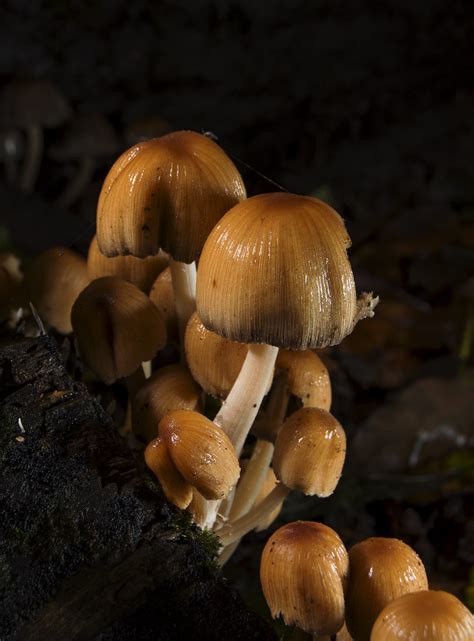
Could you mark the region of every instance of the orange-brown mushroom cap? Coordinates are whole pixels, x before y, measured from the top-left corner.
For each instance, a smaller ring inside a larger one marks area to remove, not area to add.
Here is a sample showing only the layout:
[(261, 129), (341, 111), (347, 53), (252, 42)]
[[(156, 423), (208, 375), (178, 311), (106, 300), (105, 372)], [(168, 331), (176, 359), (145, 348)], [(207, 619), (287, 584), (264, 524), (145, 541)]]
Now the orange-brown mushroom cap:
[(455, 596), (443, 591), (424, 590), (405, 594), (390, 602), (381, 612), (375, 622), (371, 632), (370, 641), (472, 641), (474, 637), (474, 615)]
[(309, 633), (321, 635), (336, 633), (344, 624), (344, 590), (348, 569), (347, 551), (337, 533), (323, 524), (306, 521), (298, 521), (279, 528), (268, 540), (262, 554), (260, 570), (261, 582), (266, 601), (274, 618), (281, 615), (287, 625), (295, 625)]
[(353, 274), (347, 255), (350, 240), (341, 217), (329, 206), (314, 198), (284, 193), (274, 193), (252, 197), (233, 207), (212, 230), (202, 250), (197, 278), (197, 310), (205, 326), (230, 340), (246, 343), (260, 343), (297, 350), (338, 344), (350, 332), (361, 315), (371, 315), (373, 304), (370, 294), (366, 297), (363, 313), (357, 301)]
[(97, 211), (97, 235), (99, 246), (103, 254), (110, 256), (129, 254), (140, 257), (157, 254), (160, 246), (176, 260), (189, 264), (198, 258), (205, 240), (213, 227), (225, 212), (245, 197), (245, 188), (241, 177), (234, 164), (221, 148), (208, 137), (192, 131), (179, 131), (135, 145), (120, 156), (106, 178), (99, 199)]
[(73, 306), (72, 315), (72, 323), (82, 356), (92, 370), (107, 384), (111, 384), (116, 380), (132, 374), (143, 361), (151, 360), (166, 343), (166, 329), (162, 316), (144, 293), (130, 283), (115, 277), (103, 277), (92, 282), (80, 295)]

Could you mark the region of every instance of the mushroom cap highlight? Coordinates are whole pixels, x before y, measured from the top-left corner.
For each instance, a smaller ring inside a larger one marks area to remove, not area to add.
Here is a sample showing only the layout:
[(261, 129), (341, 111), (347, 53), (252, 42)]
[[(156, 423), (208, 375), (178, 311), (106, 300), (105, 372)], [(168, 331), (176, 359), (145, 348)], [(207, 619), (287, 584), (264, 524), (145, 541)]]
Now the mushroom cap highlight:
[(166, 343), (166, 329), (162, 316), (146, 295), (133, 285), (116, 277), (103, 277), (92, 282), (78, 297), (72, 309), (72, 324), (84, 360), (95, 373), (107, 384), (111, 384), (117, 380), (131, 374), (145, 361), (151, 360)]
[(350, 578), (346, 599), (346, 621), (349, 632), (358, 641), (370, 641), (370, 633), (375, 620), (386, 605), (403, 594), (428, 589), (428, 582), (425, 569), (421, 560), (412, 548), (396, 538), (371, 537), (355, 545), (349, 550)]
[(197, 259), (208, 234), (224, 213), (247, 196), (241, 176), (234, 164), (221, 148), (207, 136), (191, 131), (179, 131), (135, 145), (121, 155), (114, 164), (104, 182), (98, 203), (97, 214), (97, 236), (101, 252), (108, 256), (130, 254), (140, 257), (156, 254), (160, 247), (170, 254), (174, 260), (190, 263)]
[(474, 637), (474, 615), (455, 596), (443, 591), (424, 590), (416, 592), (405, 594), (394, 600), (383, 609), (376, 620), (371, 632), (370, 641), (472, 641)]
[(219, 221), (210, 234), (202, 251), (197, 278), (197, 310), (205, 326), (230, 340), (246, 343), (261, 343), (297, 350), (338, 344), (353, 328), (358, 309), (353, 273), (347, 256), (350, 240), (342, 219), (330, 206), (315, 198), (284, 193), (257, 195), (236, 205)]
[(298, 521), (283, 526), (276, 531), (267, 542), (262, 554), (260, 569), (260, 575), (263, 593), (274, 619), (281, 615), (287, 625), (294, 625), (311, 634), (335, 634), (344, 624), (344, 587), (347, 579), (348, 565), (347, 553), (343, 544), (336, 532), (323, 524), (307, 521)]

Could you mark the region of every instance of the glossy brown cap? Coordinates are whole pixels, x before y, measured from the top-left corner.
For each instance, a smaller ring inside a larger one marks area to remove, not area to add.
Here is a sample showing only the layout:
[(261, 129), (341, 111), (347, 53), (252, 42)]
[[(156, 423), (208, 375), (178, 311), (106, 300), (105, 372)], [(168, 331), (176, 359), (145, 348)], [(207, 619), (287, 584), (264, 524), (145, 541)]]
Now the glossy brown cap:
[(78, 296), (89, 283), (86, 261), (82, 256), (67, 248), (57, 247), (46, 250), (35, 257), (26, 269), (22, 288), (24, 300), (26, 307), (31, 300), (41, 319), (48, 325), (64, 335), (72, 332), (71, 315), (72, 307)]
[(403, 594), (428, 589), (428, 583), (425, 569), (421, 560), (412, 548), (398, 539), (378, 537), (372, 537), (353, 546), (349, 551), (350, 569), (350, 578), (346, 602), (346, 619), (348, 630), (357, 641), (370, 641), (370, 633), (375, 620), (386, 605)]
[(197, 310), (205, 326), (230, 340), (245, 343), (262, 343), (297, 350), (338, 344), (353, 328), (360, 316), (373, 314), (370, 295), (362, 312), (357, 301), (353, 274), (347, 255), (350, 240), (341, 217), (329, 206), (314, 198), (283, 193), (256, 195), (236, 205), (215, 226), (205, 244), (201, 255), (197, 277)]
[(276, 366), (287, 371), (288, 375), (288, 384), (290, 392), (301, 400), (304, 407), (317, 407), (329, 411), (331, 406), (332, 396), (331, 385), (328, 370), (318, 355), (311, 350), (295, 351), (280, 349), (277, 357)]
[(371, 632), (370, 641), (472, 641), (474, 637), (474, 616), (455, 596), (443, 591), (424, 590), (403, 595), (389, 603), (382, 611), (376, 620)]
[(186, 509), (191, 502), (193, 494), (193, 488), (181, 475), (174, 464), (169, 453), (166, 445), (162, 438), (157, 437), (148, 444), (145, 450), (145, 462), (150, 469), (159, 480), (165, 494), (169, 501), (181, 509)]
[(344, 430), (337, 420), (330, 414), (324, 410), (317, 408), (302, 408), (286, 419), (279, 432), (276, 440), (273, 461), (273, 466), (277, 476), (288, 488), (301, 491), (307, 495), (316, 495), (320, 497), (327, 497), (333, 493), (341, 475), (346, 453), (346, 439)]
[(179, 410), (166, 415), (159, 423), (158, 431), (165, 441), (176, 466), (184, 478), (198, 490), (208, 500), (224, 499), (236, 484), (240, 473), (240, 469), (233, 445), (225, 433), (213, 423), (199, 413), (185, 410)]
[(132, 407), (132, 422), (134, 434), (146, 441), (150, 441), (158, 435), (158, 424), (166, 414), (178, 409), (195, 410), (199, 407), (201, 390), (193, 379), (187, 368), (179, 364), (173, 364), (157, 370), (152, 375), (134, 396), (131, 403)]
[(94, 281), (83, 291), (74, 304), (72, 312), (72, 325), (84, 360), (95, 373), (100, 378), (107, 384), (112, 384), (116, 380), (130, 375), (145, 361), (151, 360), (166, 343), (166, 330), (163, 318), (147, 296), (132, 284), (115, 277), (104, 277)]
[(169, 339), (178, 339), (179, 333), (179, 329), (175, 301), (175, 296), (172, 282), (171, 271), (169, 266), (158, 275), (151, 288), (149, 295), (150, 299), (158, 309), (165, 320)]
[(208, 234), (224, 213), (247, 196), (241, 176), (233, 163), (220, 147), (208, 137), (192, 131), (179, 131), (136, 145), (120, 156), (110, 171), (104, 183), (99, 199), (97, 213), (97, 235), (99, 246), (103, 254), (110, 256), (129, 254), (140, 257), (156, 254), (161, 246), (175, 260), (189, 264), (198, 258)]
[(142, 259), (131, 256), (119, 256), (110, 258), (103, 255), (100, 251), (98, 246), (96, 237), (94, 237), (91, 242), (89, 249), (87, 261), (87, 268), (90, 281), (105, 276), (114, 276), (130, 282), (144, 292), (148, 294), (153, 283), (157, 277), (168, 265), (168, 257), (164, 252), (160, 251), (156, 256), (152, 256)]
[(347, 578), (348, 566), (347, 552), (339, 536), (330, 528), (322, 524), (306, 521), (298, 521), (279, 528), (268, 540), (262, 554), (260, 569), (260, 576), (263, 592), (274, 619), (281, 615), (287, 625), (295, 625), (308, 633), (315, 635), (334, 634), (341, 628), (344, 622), (344, 586)]
[(230, 391), (240, 371), (248, 351), (248, 345), (229, 341), (214, 332), (207, 330), (196, 312), (195, 312), (188, 321), (185, 334), (185, 349), (187, 363), (194, 378), (206, 393), (224, 399)]

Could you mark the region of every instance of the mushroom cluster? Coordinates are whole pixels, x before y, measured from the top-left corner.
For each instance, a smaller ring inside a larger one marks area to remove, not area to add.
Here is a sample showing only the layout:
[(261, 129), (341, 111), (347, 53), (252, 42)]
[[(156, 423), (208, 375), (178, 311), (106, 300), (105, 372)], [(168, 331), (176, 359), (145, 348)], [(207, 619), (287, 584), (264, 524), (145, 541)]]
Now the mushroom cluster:
[[(105, 179), (97, 206), (97, 230), (86, 261), (67, 249), (56, 248), (35, 259), (24, 278), (23, 299), (33, 303), (44, 323), (62, 333), (74, 332), (79, 352), (91, 375), (109, 386), (122, 379), (128, 391), (128, 411), (121, 431), (138, 447), (143, 447), (145, 462), (169, 500), (181, 509), (187, 509), (197, 524), (215, 532), (221, 543), (221, 563), (226, 561), (247, 531), (269, 527), (290, 490), (324, 498), (334, 493), (343, 469), (346, 449), (345, 430), (331, 413), (331, 384), (324, 362), (315, 350), (339, 344), (361, 319), (373, 316), (378, 299), (367, 292), (358, 297), (347, 251), (351, 243), (342, 218), (330, 206), (315, 198), (285, 193), (272, 193), (247, 198), (244, 183), (231, 158), (207, 135), (182, 130), (136, 144), (119, 156)], [(303, 535), (297, 527), (285, 530), (280, 539), (289, 551), (291, 542), (298, 539), (304, 546), (293, 559), (303, 572), (306, 555), (328, 555), (328, 579), (315, 569), (312, 576), (324, 593), (333, 591), (331, 604), (321, 601), (317, 614), (309, 614), (309, 600), (302, 606), (311, 624), (304, 623), (304, 616), (293, 614), (287, 620), (329, 635), (343, 624), (349, 560), (337, 535), (321, 524), (306, 524)], [(278, 590), (270, 572), (266, 574), (272, 604)], [(293, 598), (295, 608), (300, 590), (295, 582)], [(328, 587), (331, 580), (339, 581), (337, 589)], [(273, 612), (285, 611), (278, 605), (271, 605)], [(322, 551), (312, 551), (313, 540)], [(246, 445), (248, 460), (241, 458)]]

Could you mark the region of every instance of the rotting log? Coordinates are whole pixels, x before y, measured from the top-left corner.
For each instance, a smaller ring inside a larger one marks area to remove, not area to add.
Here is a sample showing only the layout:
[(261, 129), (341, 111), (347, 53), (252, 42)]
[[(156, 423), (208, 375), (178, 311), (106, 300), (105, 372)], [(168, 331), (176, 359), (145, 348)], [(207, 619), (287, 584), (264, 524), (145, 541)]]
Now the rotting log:
[(238, 594), (224, 581), (214, 562), (216, 547), (214, 538), (192, 526), (183, 514), (167, 503), (158, 485), (117, 434), (111, 420), (83, 384), (72, 380), (63, 366), (54, 338), (44, 336), (34, 339), (22, 339), (0, 347), (0, 641), (165, 641), (189, 639), (218, 640), (276, 639), (269, 626), (246, 608)]

